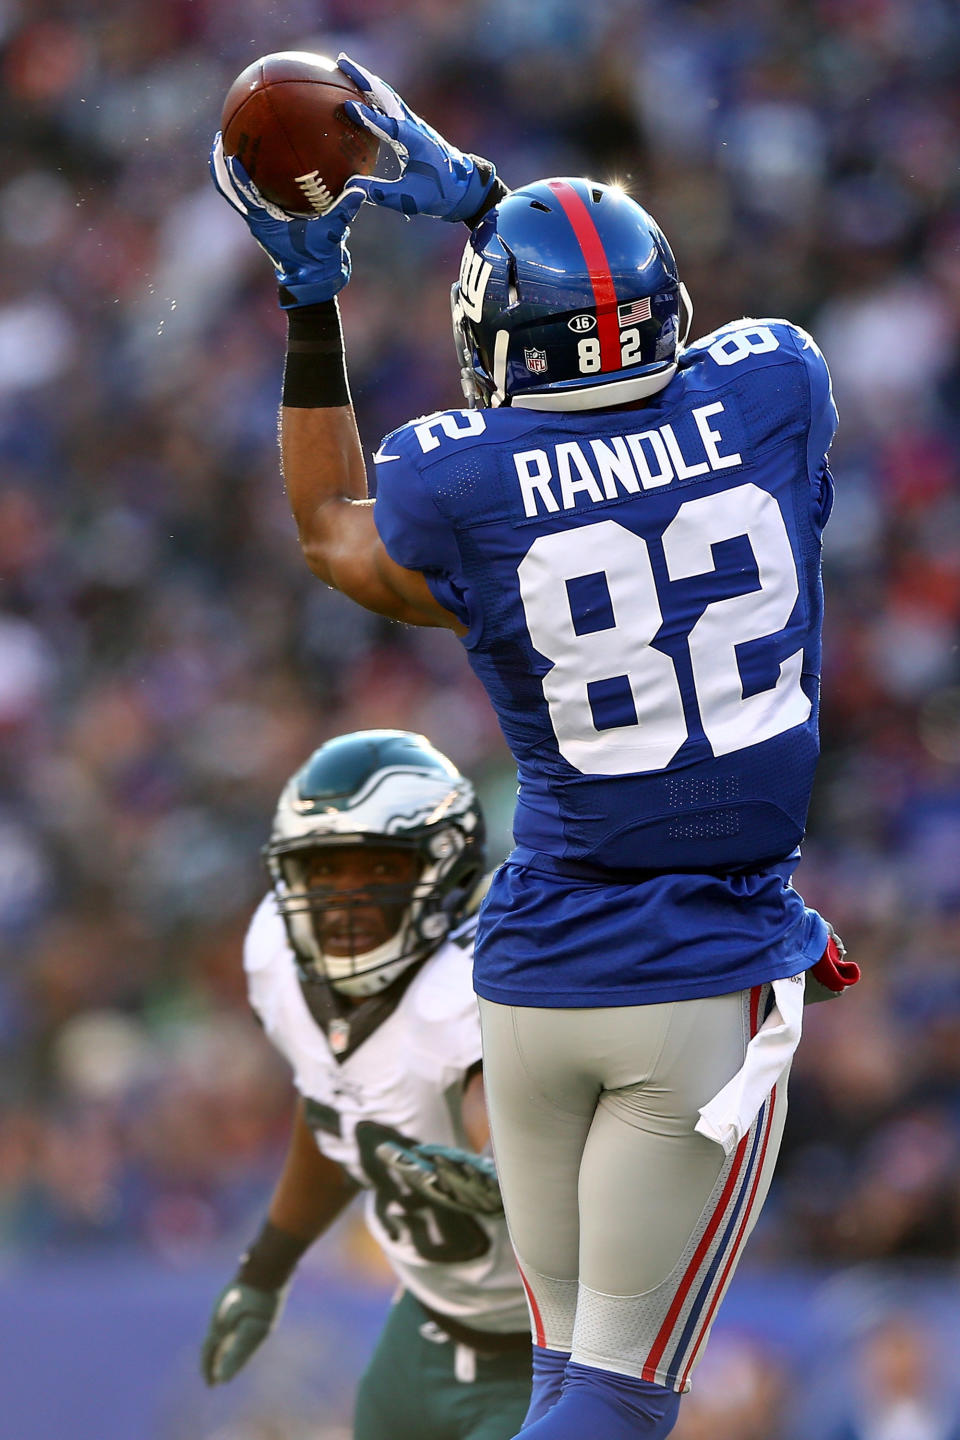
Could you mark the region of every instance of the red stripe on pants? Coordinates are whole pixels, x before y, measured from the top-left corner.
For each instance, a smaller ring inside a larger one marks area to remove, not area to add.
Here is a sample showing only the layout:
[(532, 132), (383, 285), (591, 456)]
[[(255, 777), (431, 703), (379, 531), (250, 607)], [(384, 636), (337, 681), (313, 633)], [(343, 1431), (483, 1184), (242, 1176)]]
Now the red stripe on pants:
[[(749, 1138), (749, 1130), (738, 1145), (732, 1166), (719, 1201), (686, 1271), (642, 1371), (642, 1379), (652, 1382), (677, 1320), (705, 1256), (719, 1227), (740, 1174)], [(753, 986), (750, 995), (750, 1035), (755, 1035), (758, 1027), (761, 986)]]
[(542, 1348), (546, 1347), (545, 1334), (541, 1315), (532, 1291), (521, 1268), (518, 1263), (518, 1270), (529, 1304), (533, 1320), (535, 1343)]
[(747, 1226), (752, 1213), (757, 1190), (763, 1171), (766, 1153), (772, 1127), (776, 1100), (776, 1085), (770, 1093), (768, 1113), (759, 1161), (745, 1212), (715, 1293), (684, 1372), (680, 1389), (684, 1387), (717, 1307), (724, 1292), (724, 1287), (732, 1267), (738, 1258), (744, 1242)]

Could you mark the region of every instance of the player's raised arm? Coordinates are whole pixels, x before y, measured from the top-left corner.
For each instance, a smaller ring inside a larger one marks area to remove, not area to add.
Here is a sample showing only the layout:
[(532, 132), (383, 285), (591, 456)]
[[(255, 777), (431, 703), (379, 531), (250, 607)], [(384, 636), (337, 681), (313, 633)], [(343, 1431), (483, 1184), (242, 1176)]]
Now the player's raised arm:
[[(281, 303), (288, 307), (289, 332), (281, 426), (283, 469), (305, 556), (315, 573), (368, 608), (417, 624), (446, 626), (462, 633), (465, 627), (435, 600), (421, 574), (394, 563), (374, 530), (362, 450), (349, 397), (339, 316), (334, 306), (289, 307), (281, 291)], [(390, 181), (377, 177), (353, 176), (343, 196), (358, 190), (373, 203), (408, 216), (425, 215), (473, 227), (507, 191), (491, 162), (460, 151), (435, 131), (383, 80), (341, 53), (337, 65), (357, 85), (365, 103), (348, 100), (343, 107), (351, 120), (394, 149), (400, 164), (400, 177)]]
[(388, 84), (342, 54), (338, 68), (357, 86), (364, 103), (350, 100), (345, 107), (349, 119), (392, 148), (400, 161), (400, 176), (394, 180), (354, 175), (327, 211), (309, 219), (287, 212), (263, 196), (237, 159), (226, 154), (218, 135), (210, 158), (215, 187), (241, 216), (274, 265), (289, 328), (281, 417), (282, 461), (288, 496), (307, 562), (316, 575), (367, 608), (409, 623), (463, 630), (459, 620), (437, 602), (422, 575), (391, 560), (377, 534), (368, 495), (366, 468), (349, 394), (339, 313), (335, 297), (350, 279), (349, 228), (364, 199), (406, 215), (426, 215), (474, 226), (506, 191), (491, 162), (459, 151), (410, 109)]
[(366, 469), (349, 394), (337, 295), (350, 279), (351, 262), (347, 244), (348, 230), (365, 196), (359, 188), (348, 185), (330, 210), (313, 218), (296, 217), (265, 200), (237, 160), (225, 155), (219, 135), (211, 151), (211, 171), (216, 189), (240, 215), (273, 264), (279, 287), (279, 303), (288, 313), (288, 344), (281, 415), (282, 461), (288, 496), (306, 560), (316, 575), (370, 610), (410, 623), (461, 629), (459, 622), (434, 599), (422, 575), (393, 563), (377, 536), (367, 492)]
[[(372, 501), (368, 499), (366, 471), (352, 404), (289, 404), (287, 384), (305, 356), (294, 347), (325, 343), (319, 339), (296, 339), (310, 325), (316, 337), (327, 324), (340, 326), (334, 301), (327, 315), (319, 313), (328, 307), (310, 307), (312, 315), (291, 322), (280, 429), (282, 464), (288, 498), (297, 525), (302, 551), (314, 574), (366, 608), (397, 620), (419, 625), (463, 629), (458, 620), (435, 601), (421, 573), (399, 566), (390, 558), (374, 526)], [(342, 348), (338, 364), (346, 384)]]

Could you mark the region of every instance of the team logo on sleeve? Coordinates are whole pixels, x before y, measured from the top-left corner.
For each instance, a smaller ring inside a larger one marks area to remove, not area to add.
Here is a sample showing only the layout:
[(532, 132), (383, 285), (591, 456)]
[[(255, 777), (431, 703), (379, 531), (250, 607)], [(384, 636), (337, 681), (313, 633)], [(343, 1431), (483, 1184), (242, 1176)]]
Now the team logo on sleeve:
[(548, 367), (547, 356), (544, 350), (536, 348), (524, 349), (524, 359), (526, 367), (530, 372), (538, 374), (547, 372)]

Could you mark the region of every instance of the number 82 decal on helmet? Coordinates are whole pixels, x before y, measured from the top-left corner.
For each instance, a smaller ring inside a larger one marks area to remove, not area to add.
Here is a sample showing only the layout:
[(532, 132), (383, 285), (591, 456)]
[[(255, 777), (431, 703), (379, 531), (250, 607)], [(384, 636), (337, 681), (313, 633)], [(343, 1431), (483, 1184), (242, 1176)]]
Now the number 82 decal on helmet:
[(653, 218), (621, 189), (580, 179), (538, 181), (505, 197), (470, 235), (452, 297), (454, 331), (468, 403), (482, 407), (508, 405), (541, 410), (586, 410), (630, 403), (660, 391), (676, 374), (677, 356), (688, 333), (693, 310), (668, 243)]

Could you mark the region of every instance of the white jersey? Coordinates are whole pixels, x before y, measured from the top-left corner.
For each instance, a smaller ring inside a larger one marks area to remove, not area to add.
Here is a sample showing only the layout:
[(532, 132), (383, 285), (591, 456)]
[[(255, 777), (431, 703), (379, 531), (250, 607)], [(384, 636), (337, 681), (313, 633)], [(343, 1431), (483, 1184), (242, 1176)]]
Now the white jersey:
[(319, 1148), (366, 1189), (366, 1221), (401, 1283), (427, 1306), (472, 1328), (497, 1333), (522, 1331), (528, 1328), (528, 1312), (504, 1218), (457, 1214), (404, 1192), (375, 1155), (377, 1147), (386, 1140), (468, 1146), (460, 1113), (465, 1081), (481, 1057), (479, 1012), (472, 986), (472, 933), (466, 926), (455, 941), (445, 941), (414, 976), (395, 1009), (347, 1058), (337, 1061), (324, 1032), (312, 1018), (301, 989), (294, 957), (271, 893), (262, 902), (249, 927), (243, 951), (249, 997), (268, 1037), (289, 1062)]

